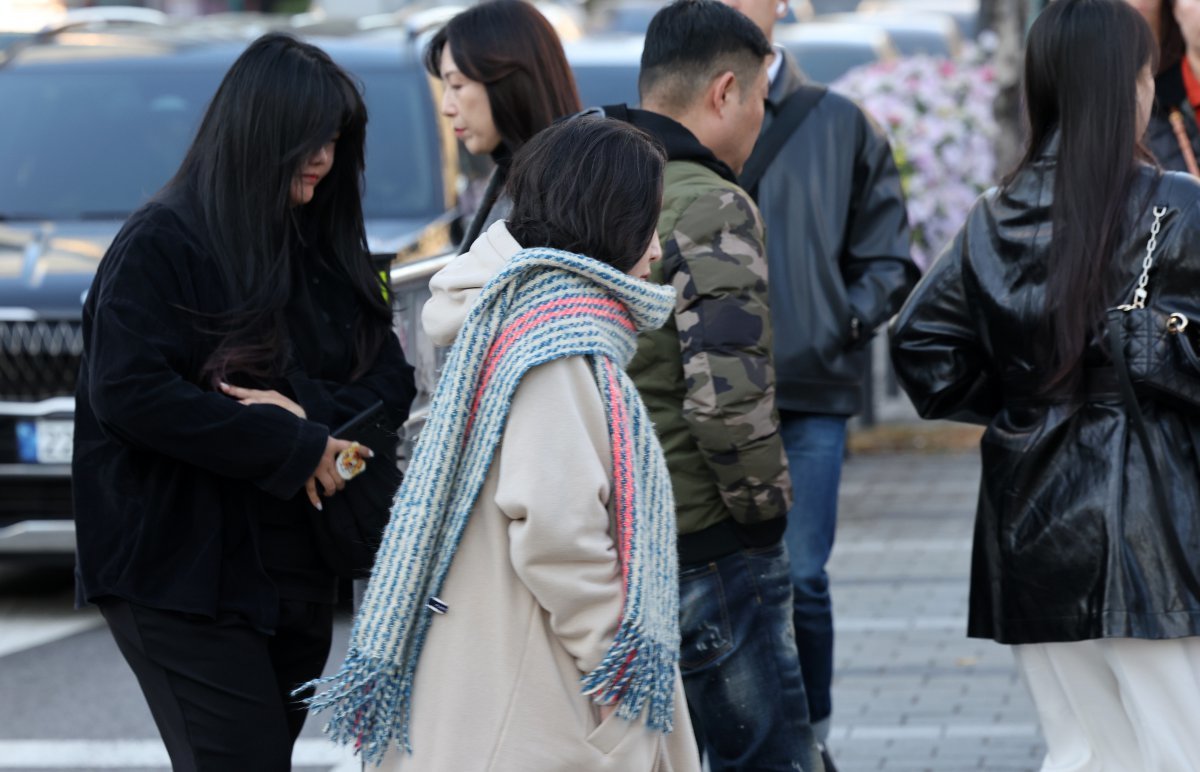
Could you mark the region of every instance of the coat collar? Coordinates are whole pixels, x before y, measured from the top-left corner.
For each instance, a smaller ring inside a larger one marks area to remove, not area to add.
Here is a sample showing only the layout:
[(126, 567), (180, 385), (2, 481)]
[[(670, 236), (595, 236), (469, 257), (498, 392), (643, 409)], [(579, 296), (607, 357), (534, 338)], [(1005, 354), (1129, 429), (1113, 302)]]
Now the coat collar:
[(770, 85), (767, 98), (767, 104), (772, 113), (777, 112), (783, 100), (798, 89), (808, 81), (792, 54), (784, 46), (774, 45), (775, 54), (783, 57), (783, 64), (776, 78)]

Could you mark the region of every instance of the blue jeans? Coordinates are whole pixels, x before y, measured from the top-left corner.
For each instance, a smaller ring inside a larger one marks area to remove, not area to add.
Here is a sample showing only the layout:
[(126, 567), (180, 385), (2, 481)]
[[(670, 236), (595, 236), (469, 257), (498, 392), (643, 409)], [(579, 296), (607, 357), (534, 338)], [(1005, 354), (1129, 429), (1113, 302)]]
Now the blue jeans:
[(741, 550), (712, 562), (681, 565), (681, 670), (695, 733), (702, 754), (707, 756), (711, 771), (808, 772), (821, 769), (807, 707), (791, 621), (791, 594), (785, 546), (781, 543), (769, 548)]
[(826, 566), (833, 547), (837, 517), (838, 491), (845, 448), (847, 417), (841, 416), (785, 412), (781, 414), (781, 433), (787, 456), (795, 497), (789, 514), (785, 540), (789, 553), (793, 595), (795, 636), (812, 723), (826, 722), (832, 712), (831, 692), (834, 636), (832, 610)]

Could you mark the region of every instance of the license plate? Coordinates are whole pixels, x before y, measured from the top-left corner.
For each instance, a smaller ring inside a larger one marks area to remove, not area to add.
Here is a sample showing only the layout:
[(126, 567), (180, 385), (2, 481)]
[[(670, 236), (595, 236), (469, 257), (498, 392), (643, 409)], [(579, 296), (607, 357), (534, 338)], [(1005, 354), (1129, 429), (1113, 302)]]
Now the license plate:
[(73, 449), (73, 421), (67, 420), (18, 421), (16, 426), (18, 457), (21, 463), (57, 464), (66, 464), (71, 462)]

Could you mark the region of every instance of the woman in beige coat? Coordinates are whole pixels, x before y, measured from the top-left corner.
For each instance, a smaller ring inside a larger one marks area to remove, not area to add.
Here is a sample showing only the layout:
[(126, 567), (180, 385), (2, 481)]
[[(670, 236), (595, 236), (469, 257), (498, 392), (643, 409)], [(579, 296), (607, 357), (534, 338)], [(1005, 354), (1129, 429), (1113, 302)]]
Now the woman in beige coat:
[[(439, 344), (454, 344), (376, 567), (347, 661), (330, 699), (318, 698), (317, 707), (334, 706), (334, 737), (357, 740), (368, 758), (383, 757), (383, 769), (459, 772), (493, 770), (499, 772), (700, 770), (677, 666), (678, 646), (675, 535), (670, 484), (651, 425), (623, 368), (635, 346), (636, 331), (660, 325), (674, 304), (673, 292), (642, 281), (659, 252), (655, 229), (661, 198), (662, 150), (627, 123), (578, 117), (545, 131), (517, 155), (508, 188), (515, 205), (508, 222), (497, 222), (433, 280), (423, 319), (428, 334)], [(404, 695), (397, 710), (382, 712), (369, 695), (385, 686), (358, 673), (372, 657), (405, 660), (412, 644), (380, 631), (427, 629), (411, 678), (387, 682)], [(397, 536), (401, 517), (425, 518), (425, 513), (404, 503), (437, 500), (439, 487), (418, 481), (422, 457), (435, 457), (429, 476), (452, 468), (451, 497), (465, 512), (457, 536), (454, 516), (412, 527), (406, 547)], [(452, 549), (427, 548), (449, 564), (444, 577), (413, 589), (406, 573), (424, 552), (416, 543), (438, 530)], [(447, 416), (460, 414), (462, 431), (438, 431)], [(496, 422), (494, 450), (477, 437)], [(400, 593), (385, 590), (398, 581), (409, 587)], [(384, 653), (379, 639), (392, 640), (392, 653)], [(511, 396), (492, 400), (494, 389)]]

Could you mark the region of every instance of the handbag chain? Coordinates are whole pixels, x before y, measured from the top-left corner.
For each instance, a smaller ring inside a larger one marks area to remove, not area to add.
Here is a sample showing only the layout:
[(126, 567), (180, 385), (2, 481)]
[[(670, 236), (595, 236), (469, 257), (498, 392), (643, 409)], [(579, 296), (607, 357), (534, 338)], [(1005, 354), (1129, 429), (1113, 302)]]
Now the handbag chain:
[(1146, 247), (1146, 254), (1143, 260), (1142, 271), (1135, 288), (1133, 302), (1118, 307), (1122, 310), (1127, 311), (1144, 308), (1148, 293), (1149, 272), (1153, 264), (1153, 258), (1157, 245), (1157, 237), (1160, 231), (1162, 219), (1168, 210), (1166, 206), (1157, 206), (1153, 208), (1154, 220)]

